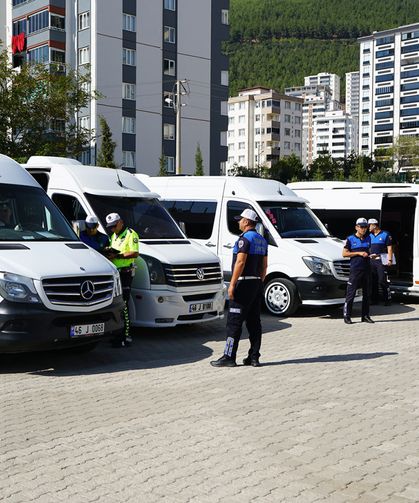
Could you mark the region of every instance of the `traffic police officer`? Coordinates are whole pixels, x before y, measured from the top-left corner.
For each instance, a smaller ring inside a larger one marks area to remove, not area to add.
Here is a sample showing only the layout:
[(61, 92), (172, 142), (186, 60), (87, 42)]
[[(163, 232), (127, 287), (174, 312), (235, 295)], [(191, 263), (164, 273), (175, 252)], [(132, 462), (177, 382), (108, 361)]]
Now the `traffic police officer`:
[(132, 340), (129, 331), (130, 326), (128, 306), (129, 302), (132, 282), (135, 272), (134, 265), (135, 259), (139, 254), (139, 238), (137, 233), (133, 230), (125, 226), (124, 222), (118, 213), (111, 213), (106, 216), (106, 227), (113, 232), (110, 241), (110, 252), (108, 252), (108, 257), (117, 268), (120, 274), (123, 297), (125, 302), (124, 317), (124, 332), (121, 338), (114, 341), (113, 345), (119, 347), (123, 347), (131, 344)]
[(239, 221), (239, 227), (242, 232), (235, 244), (233, 251), (232, 274), (228, 291), (229, 301), (229, 309), (227, 321), (227, 339), (223, 356), (217, 360), (210, 363), (213, 367), (236, 367), (236, 356), (244, 320), (249, 333), (250, 347), (247, 357), (243, 361), (244, 365), (260, 366), (259, 362), (262, 331), (260, 317), (260, 313), (263, 290), (263, 282), (266, 275), (268, 242), (255, 230), (257, 215), (252, 209), (246, 209), (235, 219)]
[(85, 220), (85, 230), (80, 233), (80, 239), (87, 245), (99, 252), (105, 254), (105, 250), (109, 245), (109, 237), (106, 235), (98, 231), (98, 225), (99, 225), (97, 217), (93, 215), (88, 215)]
[(382, 291), (385, 305), (391, 305), (391, 295), (387, 271), (387, 267), (392, 265), (393, 261), (393, 254), (392, 237), (388, 232), (381, 229), (377, 220), (373, 218), (368, 220), (371, 243), (370, 253), (371, 265), (371, 299), (374, 303), (378, 301), (378, 290), (380, 285)]
[(369, 301), (370, 269), (370, 262), (369, 253), (371, 242), (370, 237), (367, 233), (368, 225), (366, 218), (358, 218), (355, 225), (356, 232), (347, 238), (343, 251), (343, 257), (350, 257), (350, 273), (348, 282), (344, 307), (344, 322), (348, 324), (352, 323), (351, 317), (353, 302), (358, 288), (362, 287), (362, 314), (361, 321), (369, 323), (374, 323), (369, 314)]

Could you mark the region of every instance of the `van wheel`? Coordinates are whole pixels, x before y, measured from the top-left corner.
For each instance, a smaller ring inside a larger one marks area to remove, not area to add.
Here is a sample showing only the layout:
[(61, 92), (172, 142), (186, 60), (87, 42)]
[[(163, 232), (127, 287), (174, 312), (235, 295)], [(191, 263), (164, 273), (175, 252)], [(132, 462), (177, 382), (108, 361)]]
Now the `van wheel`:
[(296, 311), (299, 305), (299, 301), (297, 289), (293, 282), (284, 278), (274, 278), (267, 283), (264, 288), (264, 300), (266, 309), (272, 314), (278, 316), (290, 316)]

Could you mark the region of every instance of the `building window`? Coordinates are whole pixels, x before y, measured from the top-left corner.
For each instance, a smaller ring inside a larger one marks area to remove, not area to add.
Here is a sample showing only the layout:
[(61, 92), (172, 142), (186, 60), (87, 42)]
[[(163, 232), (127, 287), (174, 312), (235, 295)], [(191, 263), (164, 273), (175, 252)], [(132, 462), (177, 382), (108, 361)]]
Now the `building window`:
[(63, 31), (65, 30), (65, 17), (54, 14), (50, 14), (50, 26), (51, 28), (56, 30)]
[(238, 118), (238, 122), (241, 124), (245, 123), (245, 117), (244, 115), (240, 115)]
[(220, 134), (220, 145), (223, 146), (227, 146), (227, 132), (225, 131), (221, 131)]
[(78, 122), (79, 128), (82, 129), (86, 130), (90, 129), (90, 118), (89, 116), (85, 116), (83, 117), (79, 117)]
[(124, 133), (131, 134), (135, 134), (136, 130), (136, 119), (133, 117), (124, 117), (126, 116), (122, 117), (122, 132)]
[(164, 91), (163, 95), (164, 103), (163, 101), (163, 106), (167, 108), (173, 108), (174, 106), (174, 93), (169, 91)]
[(301, 124), (301, 118), (299, 117), (294, 117), (294, 120), (295, 124)]
[(65, 52), (60, 50), (52, 49), (51, 50), (51, 55), (50, 60), (51, 62), (64, 64), (65, 62)]
[(228, 138), (234, 138), (235, 134), (234, 136), (234, 131), (230, 130), (228, 132)]
[(28, 61), (32, 63), (44, 63), (48, 61), (49, 59), (49, 48), (47, 45), (43, 45), (45, 46), (38, 47), (27, 52)]
[(136, 32), (136, 17), (137, 16), (124, 13), (123, 14), (123, 30), (132, 32)]
[(301, 136), (301, 130), (296, 130), (294, 131), (295, 135), (296, 138), (300, 138)]
[(227, 116), (228, 114), (228, 102), (226, 101), (221, 101), (220, 106), (220, 111), (221, 115)]
[(28, 33), (30, 34), (41, 30), (49, 27), (49, 13), (47, 9), (43, 11), (28, 17)]
[(234, 150), (234, 143), (230, 143), (226, 146), (228, 146), (228, 150), (229, 152)]
[(176, 9), (176, 0), (164, 0), (164, 9), (171, 10), (171, 11), (175, 11)]
[(78, 30), (81, 31), (90, 27), (90, 13), (89, 11), (85, 11), (87, 12), (80, 13), (78, 17)]
[(164, 42), (168, 43), (172, 43), (172, 44), (176, 43), (175, 29), (174, 27), (166, 26), (164, 28)]
[(255, 121), (258, 122), (259, 122), (261, 118), (260, 114), (256, 114), (258, 115), (255, 115)]
[(285, 121), (285, 123), (290, 123), (291, 121), (291, 116), (287, 114), (286, 114), (284, 119)]
[(131, 83), (123, 83), (122, 94), (123, 99), (131, 100), (135, 100), (136, 98), (136, 85)]
[(295, 103), (295, 106), (294, 107), (296, 111), (301, 111), (302, 106), (301, 105), (300, 103)]
[(135, 152), (133, 151), (122, 151), (122, 163), (123, 167), (130, 168), (135, 168)]
[(244, 150), (245, 148), (245, 142), (239, 142), (238, 148), (240, 149), (238, 150)]
[(78, 50), (78, 64), (81, 65), (88, 64), (90, 61), (90, 54), (89, 47), (83, 47)]
[(166, 75), (168, 75), (175, 76), (176, 72), (176, 63), (174, 60), (168, 59), (164, 59), (163, 73)]
[(123, 48), (123, 64), (130, 66), (135, 66), (136, 64), (136, 50), (132, 49)]
[(172, 124), (165, 123), (163, 129), (164, 133), (163, 135), (165, 140), (174, 140), (175, 138), (175, 126), (176, 125)]
[(225, 25), (229, 25), (229, 10), (225, 9), (222, 9), (221, 12), (221, 23)]
[(285, 109), (291, 109), (291, 103), (287, 101), (285, 101)]
[(174, 173), (175, 171), (175, 158), (170, 156), (164, 156), (165, 166), (167, 173)]
[(245, 156), (239, 156), (238, 158), (238, 162), (240, 165), (244, 165), (245, 161)]
[(290, 142), (286, 141), (285, 143), (284, 141), (284, 148), (288, 150), (290, 149), (290, 144), (291, 146)]
[(285, 136), (290, 136), (291, 132), (289, 128), (285, 128)]
[(240, 137), (245, 136), (245, 129), (239, 129), (238, 133), (238, 137), (239, 135)]
[(227, 71), (221, 71), (221, 85), (228, 86), (229, 84), (229, 72)]
[(234, 103), (230, 103), (228, 106), (228, 110), (230, 111), (234, 111), (235, 109), (235, 105)]
[(299, 143), (295, 143), (294, 146), (295, 150), (299, 151), (300, 149), (301, 151), (301, 144)]

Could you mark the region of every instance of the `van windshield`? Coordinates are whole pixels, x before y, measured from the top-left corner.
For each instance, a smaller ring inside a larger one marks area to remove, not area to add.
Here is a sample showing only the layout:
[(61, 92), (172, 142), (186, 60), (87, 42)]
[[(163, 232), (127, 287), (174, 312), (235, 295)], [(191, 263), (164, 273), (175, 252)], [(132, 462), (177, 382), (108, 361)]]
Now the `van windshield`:
[(106, 215), (112, 212), (118, 213), (124, 221), (125, 225), (135, 230), (139, 235), (140, 239), (185, 239), (179, 228), (167, 211), (156, 199), (128, 198), (122, 197), (100, 196), (89, 194), (85, 194), (99, 220), (104, 223)]
[(55, 205), (41, 188), (36, 187), (8, 184), (0, 184), (0, 241), (77, 241), (78, 239), (71, 227)]
[(328, 237), (327, 231), (311, 210), (303, 203), (291, 202), (259, 201), (259, 204), (274, 227), (282, 238), (313, 238)]

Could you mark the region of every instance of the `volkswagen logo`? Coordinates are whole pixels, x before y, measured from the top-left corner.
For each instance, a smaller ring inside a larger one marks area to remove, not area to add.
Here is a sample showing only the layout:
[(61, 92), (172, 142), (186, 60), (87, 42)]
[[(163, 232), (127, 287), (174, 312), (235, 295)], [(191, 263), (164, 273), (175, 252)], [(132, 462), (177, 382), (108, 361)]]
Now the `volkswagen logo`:
[(91, 300), (95, 292), (95, 287), (92, 281), (88, 280), (85, 280), (81, 285), (80, 289), (80, 293), (83, 299), (86, 300)]
[(198, 268), (196, 271), (196, 275), (198, 279), (202, 281), (203, 279), (204, 281), (205, 274), (204, 270), (202, 268)]

